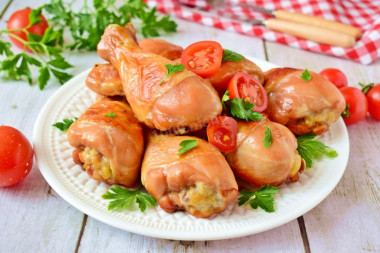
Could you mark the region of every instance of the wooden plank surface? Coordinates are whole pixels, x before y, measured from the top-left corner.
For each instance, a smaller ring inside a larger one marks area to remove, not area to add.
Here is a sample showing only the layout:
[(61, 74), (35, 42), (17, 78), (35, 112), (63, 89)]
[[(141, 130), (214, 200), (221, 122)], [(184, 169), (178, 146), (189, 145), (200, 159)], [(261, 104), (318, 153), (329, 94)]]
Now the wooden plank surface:
[[(227, 240), (195, 242), (164, 240), (134, 234), (111, 227), (85, 215), (67, 203), (50, 188), (35, 165), (26, 180), (16, 186), (0, 189), (0, 227), (7, 229), (0, 230), (0, 252), (180, 252), (308, 252), (309, 248), (311, 252), (380, 252), (380, 206), (379, 201), (380, 155), (380, 123), (368, 117), (365, 121), (348, 128), (350, 136), (350, 160), (346, 171), (336, 189), (319, 205), (301, 218), (269, 231), (245, 237)], [(57, 90), (58, 86), (51, 85), (42, 92), (35, 86), (30, 87), (25, 82), (11, 82), (0, 79), (0, 124), (13, 126), (21, 130), (31, 141), (34, 123), (40, 110), (48, 98)], [(310, 53), (274, 43), (265, 43), (269, 60), (277, 65), (311, 69), (317, 72), (326, 67), (338, 67), (346, 73), (351, 85), (355, 85), (359, 81), (380, 83), (380, 60), (369, 66), (365, 66), (341, 59)], [(178, 20), (180, 32), (162, 37), (172, 42), (185, 46), (192, 42), (200, 40), (217, 40), (225, 47), (245, 55), (265, 59), (264, 43), (259, 39), (221, 31)], [(96, 62), (103, 61), (94, 53), (67, 53), (68, 60), (76, 65), (72, 73), (77, 74), (90, 67)], [(0, 23), (1, 28), (5, 27), (5, 22), (14, 11), (25, 7), (29, 4), (22, 0), (13, 0)], [(32, 6), (39, 6), (48, 0), (34, 0)], [(0, 12), (6, 6), (6, 0), (0, 2)]]
[[(380, 252), (380, 142), (380, 123), (368, 115), (366, 119), (355, 125), (348, 126), (350, 145), (350, 155), (346, 170), (339, 184), (329, 196), (319, 205), (304, 216), (305, 224), (310, 245), (311, 252)], [(325, 68), (334, 67), (341, 69), (347, 76), (350, 86), (359, 87), (358, 82), (367, 83), (371, 82), (380, 83), (380, 60), (368, 66), (337, 58), (303, 51), (274, 43), (267, 42), (266, 46), (269, 60), (279, 65), (312, 70), (318, 72)]]

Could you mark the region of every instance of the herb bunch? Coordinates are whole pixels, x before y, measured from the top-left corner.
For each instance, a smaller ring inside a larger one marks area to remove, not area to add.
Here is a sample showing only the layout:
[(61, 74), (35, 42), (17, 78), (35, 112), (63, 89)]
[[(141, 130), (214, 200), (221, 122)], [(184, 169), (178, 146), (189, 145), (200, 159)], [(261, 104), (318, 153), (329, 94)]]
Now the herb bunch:
[[(44, 89), (52, 74), (62, 85), (73, 76), (65, 72), (65, 70), (72, 67), (72, 65), (66, 61), (62, 55), (63, 34), (61, 30), (54, 29), (51, 27), (47, 28), (43, 36), (32, 34), (27, 30), (32, 26), (40, 23), (43, 20), (39, 17), (42, 9), (40, 8), (31, 11), (29, 15), (30, 24), (26, 28), (8, 29), (0, 30), (0, 35), (7, 34), (23, 43), (24, 47), (22, 52), (17, 54), (11, 50), (12, 44), (7, 41), (0, 40), (0, 55), (6, 58), (0, 62), (0, 73), (3, 72), (6, 78), (17, 80), (27, 80), (30, 85), (34, 82), (33, 81), (31, 66), (39, 68), (38, 82), (40, 90)], [(20, 31), (26, 33), (28, 40), (26, 41), (12, 32), (15, 32)], [(34, 55), (30, 55), (26, 50), (30, 50)]]
[(156, 8), (150, 8), (141, 0), (125, 0), (121, 1), (121, 5), (117, 5), (115, 0), (94, 0), (91, 7), (86, 0), (82, 8), (78, 11), (74, 11), (72, 7), (74, 1), (66, 3), (61, 0), (51, 0), (50, 4), (43, 5), (43, 7), (51, 24), (61, 30), (68, 28), (74, 42), (67, 46), (72, 50), (77, 49), (96, 50), (97, 45), (101, 38), (108, 24), (116, 24), (124, 26), (126, 24), (133, 21), (141, 24), (141, 32), (144, 37), (154, 37), (159, 36), (159, 31), (170, 32), (176, 32), (177, 24), (167, 16), (160, 18), (157, 14)]

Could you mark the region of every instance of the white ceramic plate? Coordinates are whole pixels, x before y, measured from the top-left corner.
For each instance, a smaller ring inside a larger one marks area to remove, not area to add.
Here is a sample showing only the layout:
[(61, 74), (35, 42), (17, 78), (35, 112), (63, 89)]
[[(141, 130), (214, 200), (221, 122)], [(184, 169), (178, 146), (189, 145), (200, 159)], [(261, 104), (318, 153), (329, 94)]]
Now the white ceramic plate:
[[(313, 168), (302, 174), (298, 182), (281, 185), (279, 192), (275, 197), (275, 213), (267, 213), (261, 209), (253, 210), (248, 205), (239, 207), (236, 200), (222, 213), (207, 219), (196, 218), (184, 212), (169, 214), (165, 212), (158, 206), (141, 213), (137, 207), (121, 212), (107, 211), (108, 201), (101, 198), (110, 185), (91, 179), (79, 166), (74, 164), (72, 160), (72, 150), (67, 141), (66, 134), (51, 126), (65, 118), (79, 117), (95, 100), (95, 94), (86, 87), (85, 79), (90, 71), (86, 71), (73, 78), (55, 93), (44, 106), (37, 119), (34, 129), (33, 142), (37, 163), (41, 172), (47, 181), (60, 196), (79, 210), (96, 219), (112, 226), (135, 233), (160, 238), (182, 240), (212, 240), (239, 237), (264, 231), (279, 226), (292, 220), (309, 211), (323, 200), (335, 187), (343, 174), (347, 164), (349, 151), (349, 144), (347, 131), (343, 120), (339, 119), (320, 139), (327, 145), (333, 147), (340, 155), (334, 159), (325, 159), (314, 163)], [(272, 64), (261, 60), (250, 58), (264, 70), (276, 67)]]

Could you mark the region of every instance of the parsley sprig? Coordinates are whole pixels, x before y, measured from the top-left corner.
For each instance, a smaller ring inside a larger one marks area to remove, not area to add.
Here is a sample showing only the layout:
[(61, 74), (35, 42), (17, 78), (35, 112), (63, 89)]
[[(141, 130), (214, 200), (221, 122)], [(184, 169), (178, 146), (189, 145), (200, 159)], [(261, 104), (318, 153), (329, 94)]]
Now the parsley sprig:
[(58, 122), (52, 125), (53, 126), (64, 132), (65, 131), (67, 131), (70, 127), (78, 118), (76, 117), (73, 119), (63, 119), (63, 121), (62, 122)]
[(238, 205), (240, 206), (248, 202), (250, 206), (254, 209), (261, 208), (267, 212), (273, 212), (275, 211), (274, 206), (274, 200), (273, 195), (277, 193), (278, 192), (278, 188), (265, 185), (265, 186), (261, 188), (257, 191), (251, 191), (243, 190), (240, 192), (240, 196), (238, 200)]
[(222, 99), (222, 104), (224, 108), (228, 110), (228, 108), (229, 108), (231, 116), (238, 119), (242, 119), (247, 121), (257, 121), (263, 119), (263, 115), (261, 113), (251, 110), (253, 109), (255, 105), (243, 99), (236, 98), (230, 99), (229, 96), (229, 91), (227, 90), (223, 96)]
[(159, 85), (161, 85), (168, 77), (177, 72), (180, 72), (184, 70), (185, 69), (185, 65), (181, 64), (177, 64), (179, 63), (173, 65), (169, 64), (166, 64), (165, 67), (167, 69), (167, 73), (164, 78), (160, 81)]
[(267, 150), (272, 144), (273, 142), (272, 132), (271, 134), (271, 130), (267, 125), (267, 127), (264, 133), (265, 135), (263, 141), (264, 146)]
[(315, 139), (317, 135), (315, 134), (307, 134), (299, 136), (295, 137), (297, 138), (298, 145), (297, 149), (301, 157), (305, 160), (307, 168), (311, 168), (313, 163), (313, 159), (319, 159), (325, 156), (329, 158), (334, 158), (338, 156), (337, 152), (320, 141), (316, 140)]
[[(32, 68), (37, 67), (39, 74), (38, 79), (39, 89), (44, 89), (52, 75), (62, 84), (69, 80), (73, 76), (65, 72), (68, 68), (74, 67), (66, 61), (62, 55), (63, 31), (58, 29), (58, 30), (51, 27), (47, 28), (43, 36), (32, 34), (27, 30), (33, 25), (40, 23), (43, 20), (39, 17), (42, 9), (38, 8), (31, 11), (29, 15), (30, 24), (24, 28), (20, 28), (0, 30), (0, 35), (7, 34), (11, 37), (23, 43), (24, 47), (21, 53), (15, 54), (11, 49), (12, 46), (10, 42), (0, 40), (0, 54), (6, 58), (0, 62), (0, 72), (2, 72), (6, 78), (17, 80), (27, 80), (30, 85), (33, 83)], [(15, 32), (20, 31), (26, 34), (28, 39), (27, 41), (12, 32)], [(27, 53), (28, 48), (34, 55)]]
[(109, 113), (105, 113), (104, 116), (111, 118), (117, 117), (115, 116), (117, 115), (113, 112)]
[(182, 147), (182, 149), (181, 147), (178, 151), (178, 155), (181, 155), (194, 148), (197, 146), (197, 140), (185, 140), (178, 144)]
[(74, 42), (69, 45), (69, 49), (84, 49), (93, 51), (96, 50), (97, 45), (100, 40), (103, 33), (108, 24), (117, 24), (123, 26), (130, 22), (141, 23), (141, 32), (144, 37), (157, 37), (161, 31), (168, 32), (176, 32), (177, 25), (169, 16), (159, 17), (156, 8), (150, 8), (145, 4), (143, 0), (124, 0), (116, 2), (115, 0), (92, 0), (93, 4), (89, 5), (84, 0), (84, 6), (76, 12), (72, 7), (73, 1), (69, 2), (58, 0), (51, 0), (51, 2), (43, 6), (44, 10), (48, 13), (48, 17), (52, 24), (62, 30), (68, 29)]
[(222, 58), (222, 62), (230, 61), (237, 62), (241, 62), (244, 58), (245, 57), (231, 50), (225, 49), (224, 50), (223, 56)]
[(149, 194), (141, 191), (141, 187), (136, 190), (129, 190), (116, 185), (108, 190), (105, 194), (102, 195), (102, 198), (112, 200), (108, 205), (108, 210), (121, 210), (126, 208), (130, 206), (135, 203), (137, 203), (140, 210), (143, 212), (145, 211), (147, 207), (154, 206), (158, 204), (155, 198)]
[(307, 69), (305, 69), (302, 73), (300, 77), (302, 79), (307, 82), (308, 81), (312, 80), (311, 79), (311, 75)]

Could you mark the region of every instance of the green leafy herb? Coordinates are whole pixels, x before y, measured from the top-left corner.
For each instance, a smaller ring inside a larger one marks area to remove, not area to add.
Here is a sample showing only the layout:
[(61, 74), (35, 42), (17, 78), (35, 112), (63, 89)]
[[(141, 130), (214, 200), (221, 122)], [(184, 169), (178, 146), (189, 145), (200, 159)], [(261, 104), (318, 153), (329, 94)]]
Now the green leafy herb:
[(267, 125), (267, 130), (266, 128), (264, 135), (265, 133), (265, 136), (263, 140), (263, 143), (265, 148), (269, 148), (273, 142), (273, 138), (272, 135), (271, 130)]
[(362, 92), (366, 95), (369, 91), (370, 89), (374, 87), (374, 83), (370, 83), (366, 85), (367, 84), (360, 83), (359, 84), (362, 88)]
[(112, 112), (113, 113), (105, 113), (104, 115), (108, 117), (112, 118), (116, 117), (116, 114)]
[(226, 109), (227, 109), (227, 107), (226, 103), (229, 99), (229, 92), (227, 89), (222, 97), (221, 101), (222, 103), (223, 108)]
[(88, 5), (84, 0), (84, 6), (77, 11), (72, 7), (73, 1), (51, 0), (50, 3), (43, 6), (44, 10), (49, 14), (47, 16), (51, 24), (61, 30), (69, 30), (73, 41), (68, 47), (71, 49), (79, 49), (96, 50), (97, 45), (100, 40), (103, 33), (108, 24), (116, 24), (124, 26), (126, 23), (132, 22), (142, 24), (138, 27), (144, 37), (152, 37), (159, 36), (160, 31), (169, 32), (176, 32), (177, 25), (169, 16), (159, 17), (156, 8), (150, 8), (145, 4), (143, 0), (124, 0), (120, 1), (110, 0), (93, 0), (92, 6)]
[(74, 119), (63, 119), (63, 121), (62, 122), (58, 122), (52, 125), (53, 126), (61, 130), (62, 131), (67, 131), (70, 127), (78, 118), (75, 117)]
[(305, 81), (309, 81), (311, 80), (311, 76), (308, 70), (306, 68), (301, 75), (300, 78), (304, 80)]
[(190, 150), (196, 147), (197, 145), (197, 140), (185, 140), (178, 144), (183, 148), (180, 148), (178, 151), (178, 155), (181, 155)]
[(349, 107), (351, 106), (348, 104), (347, 103), (345, 109), (341, 114), (341, 116), (347, 118), (350, 116)]
[(237, 62), (241, 62), (244, 58), (245, 57), (233, 51), (226, 49), (224, 49), (223, 57), (222, 58), (222, 62), (230, 61)]
[(297, 149), (301, 157), (305, 160), (307, 169), (312, 167), (313, 159), (319, 159), (325, 156), (329, 158), (334, 158), (338, 156), (338, 153), (334, 150), (327, 146), (321, 142), (315, 139), (317, 135), (313, 134), (308, 134), (299, 136), (295, 137), (297, 138), (298, 145)]
[(154, 206), (158, 203), (155, 198), (149, 194), (142, 192), (140, 188), (136, 190), (128, 190), (119, 186), (115, 186), (111, 188), (101, 197), (104, 199), (109, 199), (113, 200), (108, 204), (108, 210), (119, 210), (124, 209), (130, 206), (135, 203), (137, 203), (140, 210), (143, 212), (145, 211), (147, 207)]
[[(32, 72), (32, 66), (37, 68), (39, 73), (38, 79), (39, 89), (44, 89), (52, 75), (62, 84), (71, 78), (73, 76), (63, 71), (73, 66), (62, 57), (62, 42), (63, 34), (61, 30), (55, 30), (51, 27), (47, 28), (43, 36), (40, 36), (32, 34), (27, 30), (33, 25), (40, 23), (42, 20), (39, 16), (41, 13), (41, 6), (40, 8), (32, 10), (29, 16), (30, 24), (24, 28), (10, 29), (0, 30), (0, 34), (7, 34), (11, 37), (21, 42), (25, 45), (23, 51), (20, 53), (16, 54), (11, 51), (12, 43), (0, 40), (0, 53), (4, 58), (0, 63), (0, 72), (3, 72), (6, 78), (17, 80), (26, 80), (30, 85), (33, 83)], [(20, 31), (26, 33), (28, 40), (26, 40), (11, 32)], [(34, 55), (27, 53), (28, 48)]]
[(232, 116), (239, 119), (243, 119), (247, 121), (257, 121), (263, 119), (263, 115), (261, 113), (253, 111), (252, 109), (255, 105), (242, 99), (236, 98), (234, 98), (229, 100), (230, 106), (230, 111)]
[(174, 65), (168, 64), (165, 65), (165, 66), (167, 70), (167, 73), (165, 77), (160, 81), (159, 85), (160, 85), (171, 75), (177, 72), (183, 71), (185, 69), (185, 65), (181, 64), (178, 64), (178, 63)]
[(248, 191), (244, 190), (240, 192), (240, 196), (238, 200), (239, 207), (247, 202), (249, 202), (249, 204), (253, 209), (257, 209), (258, 206), (267, 212), (273, 212), (275, 211), (274, 206), (274, 199), (272, 195), (276, 194), (278, 192), (278, 188), (265, 185), (265, 186), (260, 189), (257, 191)]

